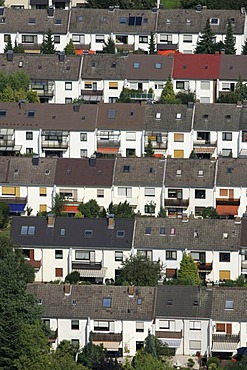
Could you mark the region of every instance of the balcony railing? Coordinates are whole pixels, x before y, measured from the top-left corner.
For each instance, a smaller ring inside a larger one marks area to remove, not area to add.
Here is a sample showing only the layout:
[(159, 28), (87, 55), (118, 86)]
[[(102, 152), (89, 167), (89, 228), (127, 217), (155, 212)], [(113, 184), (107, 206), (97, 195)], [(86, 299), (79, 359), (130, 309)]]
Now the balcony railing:
[(54, 141), (42, 140), (42, 148), (50, 148), (67, 149), (68, 147), (68, 141), (57, 141), (59, 140)]
[(15, 145), (15, 139), (9, 139), (3, 140), (5, 139), (0, 139), (0, 148), (3, 147), (14, 147)]
[(155, 336), (158, 338), (168, 338), (181, 339), (182, 337), (182, 330), (180, 331), (157, 331), (155, 332)]
[(198, 267), (199, 271), (212, 271), (213, 267), (213, 263), (205, 263), (197, 262)]
[(114, 147), (115, 148), (119, 148), (120, 146), (120, 140), (109, 140), (111, 139), (107, 140), (108, 139), (104, 140), (98, 138), (97, 141), (97, 146), (100, 147), (110, 148)]
[(240, 336), (239, 334), (235, 335), (229, 334), (213, 334), (212, 338), (213, 340), (213, 342), (221, 342), (234, 343), (238, 343), (240, 340)]
[(168, 200), (166, 197), (165, 202), (165, 206), (168, 207), (185, 207), (187, 208), (189, 204), (189, 199), (173, 199), (175, 198), (171, 199), (169, 198)]
[(92, 270), (101, 270), (102, 266), (102, 262), (84, 262), (72, 261), (72, 269), (75, 270), (89, 269)]
[(241, 263), (242, 270), (243, 269), (247, 269), (247, 260), (243, 260)]
[(92, 333), (92, 340), (94, 341), (101, 342), (121, 342), (122, 340), (122, 332), (120, 333)]
[(217, 141), (207, 140), (202, 139), (198, 139), (193, 142), (194, 147), (195, 146), (204, 147), (216, 147), (217, 145)]
[(154, 100), (154, 94), (152, 93), (134, 93), (136, 94), (131, 94), (130, 97), (131, 100), (143, 100), (141, 101), (150, 100)]

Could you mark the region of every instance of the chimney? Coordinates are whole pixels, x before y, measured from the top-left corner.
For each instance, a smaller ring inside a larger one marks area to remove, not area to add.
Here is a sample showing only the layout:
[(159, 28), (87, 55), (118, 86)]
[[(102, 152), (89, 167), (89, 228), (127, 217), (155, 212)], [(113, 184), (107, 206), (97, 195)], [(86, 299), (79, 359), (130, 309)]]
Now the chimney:
[(128, 289), (128, 295), (130, 296), (134, 296), (134, 286), (129, 286)]
[(54, 227), (55, 219), (55, 215), (51, 213), (49, 213), (47, 217), (47, 226), (50, 227)]
[(108, 221), (108, 229), (113, 230), (115, 227), (115, 215), (113, 214), (109, 214), (107, 219)]
[(71, 285), (66, 283), (65, 282), (64, 289), (64, 294), (67, 295), (71, 295)]
[(73, 107), (73, 111), (75, 112), (79, 112), (80, 110), (80, 104), (74, 104)]
[(92, 167), (96, 167), (96, 157), (97, 156), (93, 155), (89, 158), (89, 166)]
[(187, 109), (193, 109), (194, 105), (194, 102), (188, 102), (187, 105)]
[(32, 159), (32, 165), (34, 166), (38, 166), (39, 164), (39, 156), (33, 156)]
[(13, 60), (13, 50), (8, 50), (6, 54), (7, 60), (8, 62), (12, 62)]
[(49, 6), (48, 10), (47, 8), (48, 17), (54, 17), (54, 14), (55, 10), (53, 6)]
[(60, 63), (64, 63), (65, 61), (65, 52), (64, 51), (60, 51), (58, 54), (58, 59)]

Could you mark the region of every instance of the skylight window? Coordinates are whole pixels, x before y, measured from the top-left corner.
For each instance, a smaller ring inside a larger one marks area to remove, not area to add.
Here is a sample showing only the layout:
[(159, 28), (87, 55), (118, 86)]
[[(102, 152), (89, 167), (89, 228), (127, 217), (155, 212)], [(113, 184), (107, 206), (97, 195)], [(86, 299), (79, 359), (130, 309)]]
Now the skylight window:
[(28, 23), (31, 24), (35, 24), (36, 22), (36, 18), (29, 18)]
[(0, 110), (0, 117), (5, 117), (7, 112), (6, 110)]
[(117, 233), (117, 237), (119, 238), (123, 238), (125, 235), (125, 231), (123, 230), (118, 230)]
[(160, 230), (160, 235), (164, 236), (165, 234), (165, 227), (161, 227)]
[(77, 300), (75, 299), (72, 300), (72, 305), (76, 305), (77, 304)]
[(84, 16), (78, 16), (77, 18), (77, 22), (83, 22), (84, 20)]
[(160, 63), (156, 63), (155, 65), (155, 69), (161, 69), (162, 68), (162, 64)]
[(175, 227), (171, 227), (170, 230), (170, 234), (171, 236), (175, 235), (175, 230), (176, 232)]
[(55, 24), (57, 25), (61, 25), (62, 23), (62, 19), (55, 19)]
[(102, 307), (105, 308), (110, 308), (112, 303), (112, 299), (110, 298), (106, 298), (108, 297), (104, 298), (103, 297)]
[(161, 113), (157, 112), (155, 116), (156, 119), (161, 119)]
[(182, 114), (180, 113), (176, 113), (176, 119), (181, 119), (182, 118)]
[(60, 229), (60, 236), (65, 236), (65, 229), (61, 228), (63, 229)]
[(151, 227), (146, 227), (145, 230), (145, 235), (151, 235)]
[(139, 69), (140, 67), (140, 63), (138, 62), (134, 62), (133, 67), (135, 69)]
[(28, 117), (34, 117), (35, 115), (35, 111), (30, 110), (29, 112), (28, 110)]
[(128, 173), (130, 172), (130, 166), (128, 165), (124, 165), (123, 168), (123, 172)]
[(92, 236), (93, 235), (93, 231), (91, 230), (85, 230), (84, 232), (84, 236)]
[(234, 304), (233, 300), (226, 300), (225, 303), (225, 309), (233, 309), (233, 302)]
[(109, 109), (108, 112), (108, 119), (115, 119), (116, 115), (116, 111), (112, 109)]
[(199, 170), (198, 172), (198, 176), (201, 177), (205, 176), (204, 175), (204, 171), (203, 170)]
[(47, 169), (46, 168), (45, 175), (50, 175), (50, 171), (51, 170)]
[(138, 298), (137, 300), (137, 304), (140, 305), (142, 304), (142, 298)]
[(120, 24), (127, 24), (127, 18), (125, 17), (120, 17)]
[(27, 235), (28, 227), (29, 226), (22, 226), (21, 229), (21, 235)]
[(181, 176), (182, 175), (182, 171), (179, 169), (177, 170), (176, 171), (176, 176)]
[(210, 24), (213, 25), (219, 25), (219, 19), (217, 18), (211, 18), (210, 20)]

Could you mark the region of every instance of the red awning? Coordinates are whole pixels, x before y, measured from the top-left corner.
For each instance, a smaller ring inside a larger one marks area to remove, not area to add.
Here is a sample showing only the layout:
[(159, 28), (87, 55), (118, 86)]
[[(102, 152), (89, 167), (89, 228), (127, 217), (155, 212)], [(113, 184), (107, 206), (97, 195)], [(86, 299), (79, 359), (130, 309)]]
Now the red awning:
[(216, 209), (219, 215), (229, 215), (233, 216), (238, 215), (238, 207), (240, 206), (236, 205), (218, 205), (217, 204)]
[(97, 150), (97, 152), (105, 154), (117, 154), (119, 150), (118, 148), (111, 148), (99, 147)]
[(73, 213), (77, 213), (78, 211), (78, 205), (64, 205), (63, 210), (64, 212)]

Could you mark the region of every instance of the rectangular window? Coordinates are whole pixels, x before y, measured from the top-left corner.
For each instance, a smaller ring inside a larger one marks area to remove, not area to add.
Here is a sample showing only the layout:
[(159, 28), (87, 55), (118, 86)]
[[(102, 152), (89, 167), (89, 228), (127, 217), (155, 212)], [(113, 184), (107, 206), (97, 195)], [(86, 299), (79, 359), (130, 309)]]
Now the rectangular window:
[(219, 261), (222, 262), (230, 262), (230, 253), (226, 253), (222, 252), (220, 253), (219, 254)]
[(72, 82), (65, 82), (65, 90), (72, 90)]
[(121, 251), (115, 251), (115, 261), (123, 261), (123, 252)]
[(189, 349), (192, 350), (196, 350), (194, 351), (201, 350), (201, 341), (199, 340), (190, 340), (189, 343)]
[(165, 227), (160, 227), (160, 235), (163, 235), (161, 236), (165, 235)]
[(145, 230), (145, 235), (150, 235), (151, 233), (151, 227), (146, 227)]
[(210, 88), (210, 81), (201, 81), (201, 89), (204, 90), (209, 90)]
[(94, 331), (114, 331), (114, 322), (112, 321), (96, 321), (95, 319), (94, 324)]
[(138, 254), (147, 258), (152, 261), (152, 250), (138, 250), (137, 252)]
[(71, 330), (79, 330), (79, 320), (71, 320)]
[(183, 35), (183, 42), (186, 43), (192, 43), (192, 35)]
[(177, 260), (177, 251), (171, 251), (167, 250), (166, 253), (166, 260)]
[(97, 197), (100, 198), (104, 198), (104, 189), (97, 189)]
[(225, 323), (216, 323), (216, 332), (225, 332)]
[(201, 322), (199, 321), (190, 321), (190, 330), (201, 330)]
[(195, 198), (198, 199), (205, 199), (206, 197), (206, 190), (202, 189), (195, 189)]
[(104, 43), (105, 39), (104, 41), (104, 35), (96, 35), (96, 43)]
[(63, 259), (63, 250), (55, 250), (55, 259)]
[(170, 329), (170, 321), (166, 320), (159, 320), (159, 329)]
[(41, 212), (47, 212), (47, 205), (45, 204), (40, 204), (39, 207), (39, 212), (43, 213)]
[(168, 189), (168, 198), (172, 198), (181, 200), (182, 198), (183, 200), (183, 196), (182, 189)]
[(109, 82), (109, 89), (118, 89), (118, 82)]
[(228, 189), (220, 189), (220, 196), (224, 197), (228, 197)]
[(47, 194), (47, 188), (45, 187), (40, 187), (40, 192), (39, 190), (40, 196), (46, 196)]
[(126, 187), (118, 187), (118, 196), (123, 196), (129, 198), (133, 197), (132, 196), (132, 188)]
[(32, 154), (33, 152), (33, 148), (26, 148), (26, 154)]
[(139, 43), (148, 43), (148, 36), (139, 36)]
[(78, 260), (82, 260), (89, 261), (90, 259), (90, 251), (80, 250), (76, 250), (75, 253), (75, 259)]
[(85, 35), (74, 34), (73, 33), (72, 38), (73, 43), (75, 43), (84, 44), (85, 42)]
[(22, 226), (21, 229), (21, 235), (34, 235), (35, 233), (35, 226)]
[(83, 158), (84, 158), (88, 156), (87, 151), (87, 149), (81, 149), (80, 152), (80, 157)]
[(171, 44), (172, 44), (172, 35), (170, 34), (160, 34), (160, 43)]
[(22, 35), (22, 43), (25, 44), (37, 44), (37, 35)]
[(59, 44), (60, 42), (60, 36), (58, 35), (54, 35), (54, 42), (55, 44)]
[(174, 133), (174, 142), (184, 142), (184, 134), (182, 133)]
[(87, 141), (87, 133), (80, 133), (80, 141)]
[(72, 98), (68, 97), (65, 97), (65, 104), (71, 104), (72, 102)]
[(12, 35), (8, 34), (4, 34), (4, 43), (7, 43), (9, 39), (9, 37)]
[(110, 298), (103, 298), (102, 305), (103, 308), (110, 308), (112, 303), (112, 299)]
[(136, 139), (136, 132), (126, 132), (126, 140), (129, 141), (135, 141)]
[(155, 188), (144, 188), (144, 194), (145, 196), (154, 197), (155, 195)]
[(63, 268), (55, 268), (55, 277), (62, 278), (63, 276)]
[(28, 132), (30, 131), (26, 132), (26, 140), (33, 140), (33, 132)]
[(136, 322), (136, 332), (144, 332), (144, 322)]
[(79, 339), (71, 339), (71, 343), (72, 347), (77, 348), (78, 350), (79, 346)]
[(16, 195), (16, 188), (14, 187), (6, 186), (2, 186), (2, 195)]
[(232, 141), (232, 132), (223, 132), (222, 135), (222, 140), (225, 141)]

